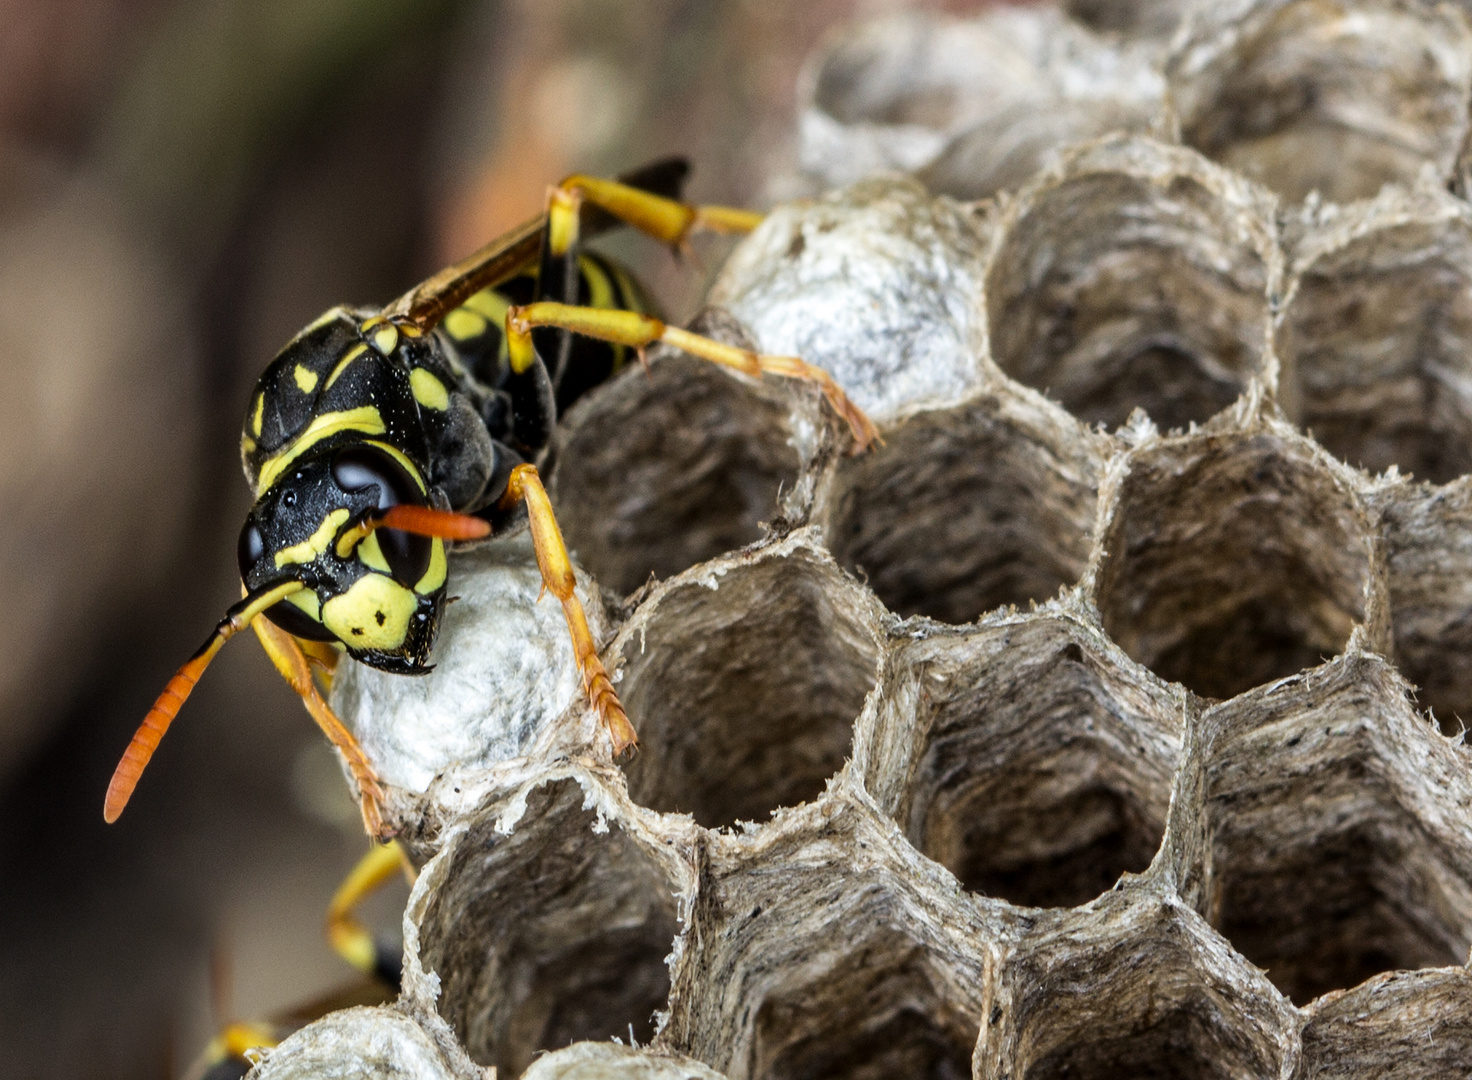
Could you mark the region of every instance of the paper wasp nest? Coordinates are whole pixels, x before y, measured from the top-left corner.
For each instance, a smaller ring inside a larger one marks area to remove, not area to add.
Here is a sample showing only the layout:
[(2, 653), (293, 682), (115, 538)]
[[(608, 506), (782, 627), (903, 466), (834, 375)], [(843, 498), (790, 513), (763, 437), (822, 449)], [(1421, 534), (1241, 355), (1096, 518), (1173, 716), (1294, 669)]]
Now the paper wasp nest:
[[(1472, 1066), (1472, 759), (1458, 735), (1472, 703), (1472, 213), (1459, 196), (1472, 74), (1472, 31), (1455, 5), (1304, 0), (1210, 5), (1075, 4), (1094, 30), (1047, 12), (853, 30), (812, 61), (804, 132), (809, 163), (850, 186), (775, 211), (726, 266), (700, 328), (828, 366), (882, 426), (885, 445), (856, 457), (815, 393), (666, 354), (606, 386), (567, 416), (555, 456), (554, 491), (572, 547), (607, 598), (605, 655), (642, 743), (632, 763), (613, 765), (577, 695), (553, 600), (539, 608), (525, 548), (468, 556), (452, 569), (461, 611), (436, 674), (416, 683), (350, 667), (337, 701), (375, 740), (402, 831), (425, 866), (405, 914), (406, 991), (394, 1008), (338, 1014), (300, 1032), (267, 1059), (260, 1076), (577, 1077), (762, 1080), (1451, 1077)], [(986, 202), (967, 205), (899, 176), (858, 179), (882, 165)], [(1011, 66), (1012, 99), (987, 98), (999, 76), (978, 61)]]

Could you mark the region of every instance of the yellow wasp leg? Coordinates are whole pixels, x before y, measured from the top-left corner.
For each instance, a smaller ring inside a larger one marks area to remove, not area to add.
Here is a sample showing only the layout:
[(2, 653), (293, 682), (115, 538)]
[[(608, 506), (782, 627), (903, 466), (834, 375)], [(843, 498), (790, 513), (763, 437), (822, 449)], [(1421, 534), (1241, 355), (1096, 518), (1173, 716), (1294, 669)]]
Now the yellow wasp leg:
[(519, 373), (531, 365), (535, 356), (530, 336), (533, 326), (552, 326), (641, 350), (654, 342), (664, 342), (706, 360), (758, 377), (768, 373), (815, 382), (836, 412), (846, 421), (860, 450), (879, 440), (877, 428), (827, 372), (795, 357), (765, 355), (723, 343), (668, 325), (651, 316), (624, 310), (597, 309), (548, 302), (509, 307), (506, 318), (506, 338), (511, 369)]
[(732, 207), (691, 205), (641, 190), (616, 181), (575, 173), (549, 192), (549, 247), (553, 255), (564, 255), (576, 240), (579, 202), (586, 200), (631, 226), (672, 247), (681, 248), (692, 232), (702, 230), (724, 233), (742, 233), (751, 231), (764, 220), (761, 214)]
[(379, 960), (378, 950), (372, 934), (356, 917), (356, 909), (363, 900), (401, 872), (412, 885), (415, 874), (405, 851), (396, 840), (384, 845), (374, 845), (358, 863), (339, 887), (328, 907), (325, 931), (329, 942), (334, 951), (359, 970), (369, 974), (377, 973)]
[(600, 660), (582, 607), (574, 592), (575, 576), (565, 544), (550, 502), (535, 467), (526, 463), (513, 469), (506, 491), (499, 504), (502, 509), (510, 509), (518, 502), (525, 501), (536, 556), (545, 586), (562, 604), (573, 644), (576, 661), (588, 696), (610, 737), (616, 758), (637, 743), (637, 737)]
[(342, 752), (359, 790), (361, 810), (365, 828), (370, 836), (379, 837), (383, 831), (382, 814), (383, 794), (375, 770), (353, 735), (332, 711), (314, 683), (308, 660), (297, 640), (264, 617), (252, 619), (251, 626), (280, 674), (302, 698), (307, 710), (335, 747)]

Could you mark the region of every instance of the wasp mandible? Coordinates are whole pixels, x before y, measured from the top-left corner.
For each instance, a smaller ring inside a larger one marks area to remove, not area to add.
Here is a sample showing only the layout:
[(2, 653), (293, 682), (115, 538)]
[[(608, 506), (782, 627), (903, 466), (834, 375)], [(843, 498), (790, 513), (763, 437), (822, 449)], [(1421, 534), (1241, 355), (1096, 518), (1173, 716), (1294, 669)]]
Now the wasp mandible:
[(334, 307), (299, 333), (269, 365), (250, 397), (241, 444), (242, 462), (255, 499), (237, 545), (243, 597), (170, 681), (131, 740), (110, 782), (103, 813), (108, 823), (120, 816), (152, 754), (208, 664), (227, 640), (249, 625), (346, 762), (359, 789), (365, 827), (382, 834), (382, 791), (370, 761), (317, 689), (313, 670), (330, 675), (342, 650), (358, 662), (405, 675), (425, 674), (446, 597), (447, 546), (507, 533), (529, 524), (544, 585), (563, 605), (582, 682), (617, 755), (636, 744), (636, 736), (600, 661), (574, 586), (574, 571), (535, 463), (550, 441), (560, 407), (611, 373), (626, 352), (661, 342), (753, 376), (775, 374), (814, 382), (849, 426), (860, 449), (878, 437), (875, 428), (826, 372), (794, 357), (760, 355), (667, 325), (652, 315), (632, 279), (616, 264), (582, 252), (582, 239), (615, 223), (626, 223), (679, 251), (693, 231), (746, 232), (762, 220), (750, 211), (678, 201), (687, 165), (671, 159), (615, 181), (576, 174), (550, 190), (545, 212), (425, 281), (380, 311)]

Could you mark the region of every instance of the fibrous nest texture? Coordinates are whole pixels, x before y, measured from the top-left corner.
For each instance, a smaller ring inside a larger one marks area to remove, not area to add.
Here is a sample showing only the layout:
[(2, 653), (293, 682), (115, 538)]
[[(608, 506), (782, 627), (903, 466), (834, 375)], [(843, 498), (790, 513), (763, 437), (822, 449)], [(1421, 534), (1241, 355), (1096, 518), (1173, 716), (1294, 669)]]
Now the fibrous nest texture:
[(405, 993), (393, 1008), (336, 1014), (301, 1031), (266, 1059), (259, 1076), (551, 1077), (765, 1080), (1453, 1077), (1472, 1070), (1472, 760), (1459, 735), (1472, 702), (1472, 214), (1462, 197), (1472, 33), (1460, 7), (1387, 0), (1240, 2), (1224, 5), (1093, 3), (958, 22), (892, 21), (839, 34), (809, 67), (801, 136), (808, 182), (828, 192), (777, 208), (723, 269), (698, 329), (827, 367), (881, 426), (883, 445), (861, 455), (809, 387), (743, 378), (668, 352), (606, 385), (566, 416), (552, 461), (553, 487), (610, 669), (640, 737), (640, 755), (618, 766), (580, 696), (554, 601), (541, 601), (527, 546), (501, 540), (451, 567), (457, 594), (433, 676), (411, 681), (350, 667), (336, 695), (390, 782), (394, 821), (423, 867), (405, 917)]

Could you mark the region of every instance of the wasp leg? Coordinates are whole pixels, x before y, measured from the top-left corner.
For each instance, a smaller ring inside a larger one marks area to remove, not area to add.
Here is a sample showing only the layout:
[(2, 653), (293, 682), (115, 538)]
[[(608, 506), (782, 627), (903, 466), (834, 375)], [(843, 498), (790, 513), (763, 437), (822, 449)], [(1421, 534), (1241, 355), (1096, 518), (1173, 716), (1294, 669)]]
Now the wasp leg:
[(691, 233), (702, 230), (729, 234), (749, 232), (762, 222), (763, 214), (724, 206), (702, 206), (683, 203), (615, 180), (575, 173), (549, 192), (548, 245), (554, 254), (566, 252), (576, 243), (580, 206), (583, 201), (591, 203), (623, 222), (676, 249), (682, 249)]
[(399, 989), (402, 970), (402, 955), (393, 955), (380, 947), (373, 934), (356, 918), (356, 909), (366, 898), (401, 872), (412, 885), (416, 875), (402, 846), (396, 840), (384, 845), (374, 845), (339, 886), (328, 907), (325, 930), (329, 943), (336, 953), (359, 970), (376, 977), (394, 989)]
[(550, 302), (541, 302), (507, 309), (506, 332), (510, 365), (515, 372), (533, 368), (536, 355), (530, 335), (534, 327), (550, 326), (640, 349), (661, 341), (703, 359), (732, 368), (757, 378), (767, 373), (814, 382), (838, 414), (847, 423), (860, 450), (879, 440), (877, 428), (827, 372), (795, 357), (765, 355), (723, 343), (668, 325), (651, 316), (628, 311), (580, 307)]
[(307, 710), (335, 747), (343, 754), (359, 790), (361, 811), (366, 831), (370, 836), (379, 837), (383, 831), (382, 812), (383, 794), (375, 770), (356, 739), (330, 708), (315, 684), (307, 656), (296, 639), (261, 615), (250, 624), (280, 674), (302, 698)]
[(637, 737), (600, 660), (581, 604), (574, 592), (575, 577), (571, 562), (551, 504), (534, 465), (522, 464), (513, 469), (504, 494), (494, 509), (499, 515), (509, 515), (520, 503), (526, 507), (536, 557), (545, 587), (561, 602), (572, 640), (575, 658), (588, 697), (610, 738), (615, 758), (636, 745)]

